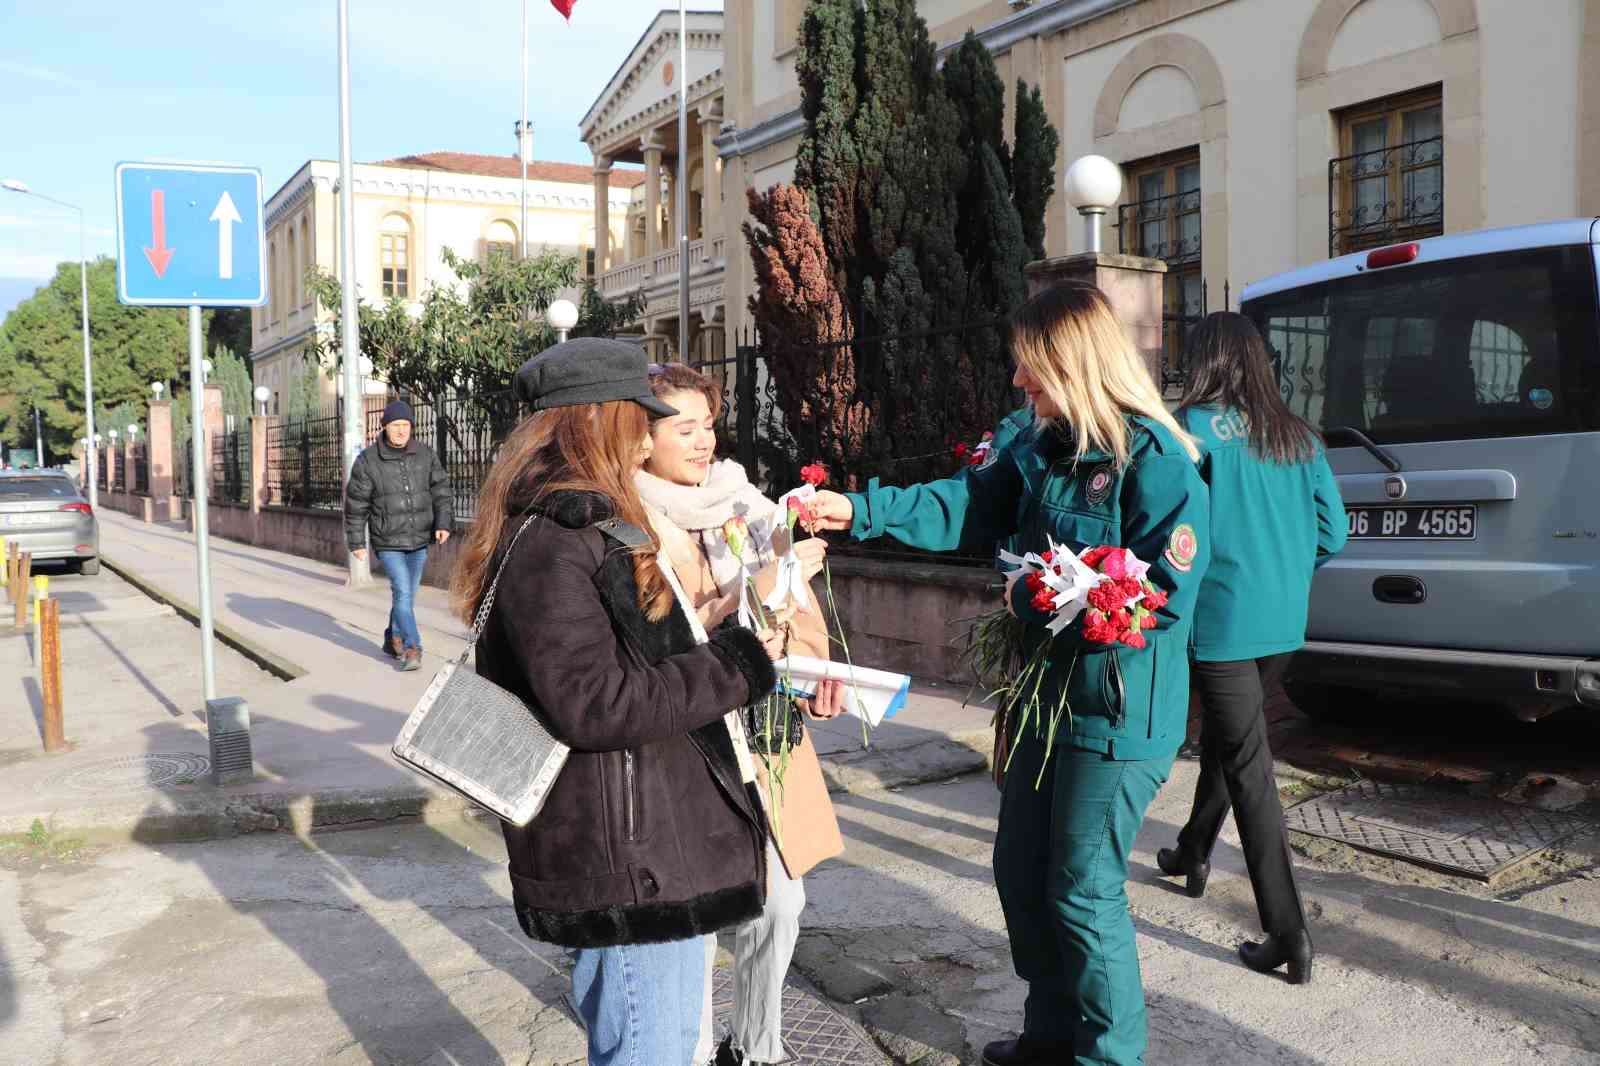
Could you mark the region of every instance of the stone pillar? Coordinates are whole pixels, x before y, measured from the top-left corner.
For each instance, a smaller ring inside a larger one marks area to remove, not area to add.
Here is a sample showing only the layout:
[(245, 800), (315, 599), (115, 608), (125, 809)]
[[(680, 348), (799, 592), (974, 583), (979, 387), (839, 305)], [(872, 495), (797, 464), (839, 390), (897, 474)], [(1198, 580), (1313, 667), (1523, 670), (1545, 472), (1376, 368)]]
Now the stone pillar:
[(701, 119), (702, 189), (702, 237), (704, 241), (703, 258), (711, 257), (711, 241), (722, 235), (722, 183), (718, 165), (718, 151), (713, 140), (719, 134), (723, 119), (721, 100), (711, 103)]
[(155, 515), (167, 518), (173, 489), (173, 476), (172, 402), (168, 400), (150, 402), (148, 412), (148, 428), (149, 494), (154, 504)]
[(1117, 315), (1145, 360), (1159, 389), (1163, 359), (1163, 292), (1166, 263), (1156, 259), (1100, 252), (1078, 254), (1036, 261), (1025, 267), (1029, 298), (1044, 290), (1066, 281), (1086, 282), (1100, 288), (1109, 299)]
[(663, 145), (651, 134), (641, 139), (641, 147), (646, 167), (645, 193), (646, 241), (646, 257), (650, 258), (663, 250), (662, 245), (660, 221), (660, 184), (662, 169)]
[(595, 236), (596, 281), (609, 268), (610, 242), (609, 215), (609, 182), (612, 164), (609, 159), (602, 157), (596, 159), (594, 168)]
[(134, 493), (136, 481), (135, 468), (135, 441), (130, 437), (124, 436), (119, 445), (123, 452), (124, 470), (123, 482), (120, 487), (121, 492), (130, 496)]
[(223, 390), (220, 384), (207, 383), (204, 387), (203, 402), (203, 425), (205, 448), (203, 455), (205, 474), (209, 484), (210, 473), (214, 466), (215, 455), (220, 446), (225, 424), (223, 405)]
[(664, 170), (666, 178), (665, 203), (665, 231), (662, 238), (663, 250), (674, 250), (678, 248), (678, 240), (677, 195), (678, 191), (677, 170), (677, 159), (673, 158), (670, 162), (664, 160)]
[(275, 425), (279, 420), (277, 416), (265, 415), (256, 415), (249, 418), (250, 434), (250, 510), (253, 515), (258, 515), (263, 505), (270, 502), (268, 479), (268, 445), (269, 427)]

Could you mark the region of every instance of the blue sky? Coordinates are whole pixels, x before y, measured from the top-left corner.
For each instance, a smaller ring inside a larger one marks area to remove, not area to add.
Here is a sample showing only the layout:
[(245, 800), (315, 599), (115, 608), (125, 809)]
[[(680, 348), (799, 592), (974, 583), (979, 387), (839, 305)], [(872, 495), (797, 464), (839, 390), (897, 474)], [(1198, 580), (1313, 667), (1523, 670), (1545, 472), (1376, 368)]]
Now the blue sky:
[[(84, 207), (91, 255), (111, 252), (114, 221), (113, 166), (124, 159), (208, 160), (260, 166), (269, 195), (308, 158), (338, 158), (336, 0), (0, 0), (0, 179), (19, 178), (35, 190)], [(514, 155), (513, 125), (520, 113), (520, 0), (351, 0), (352, 156), (362, 162), (436, 149)], [(537, 159), (589, 162), (578, 132), (579, 120), (664, 4), (663, 0), (578, 0), (570, 27), (545, 0), (529, 0), (529, 107)], [(46, 279), (58, 261), (77, 258), (76, 216), (35, 199), (0, 190), (0, 316), (18, 299), (5, 279)], [(721, 10), (717, 0), (693, 0), (691, 9)]]

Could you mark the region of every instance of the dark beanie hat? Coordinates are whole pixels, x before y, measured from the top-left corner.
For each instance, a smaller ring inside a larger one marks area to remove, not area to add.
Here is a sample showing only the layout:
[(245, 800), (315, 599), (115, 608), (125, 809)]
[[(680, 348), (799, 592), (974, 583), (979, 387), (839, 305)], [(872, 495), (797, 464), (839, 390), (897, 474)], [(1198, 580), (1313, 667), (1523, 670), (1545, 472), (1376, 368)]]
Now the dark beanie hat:
[(397, 399), (389, 402), (384, 409), (381, 419), (381, 426), (387, 426), (390, 422), (401, 421), (414, 422), (413, 411), (409, 404), (402, 400)]

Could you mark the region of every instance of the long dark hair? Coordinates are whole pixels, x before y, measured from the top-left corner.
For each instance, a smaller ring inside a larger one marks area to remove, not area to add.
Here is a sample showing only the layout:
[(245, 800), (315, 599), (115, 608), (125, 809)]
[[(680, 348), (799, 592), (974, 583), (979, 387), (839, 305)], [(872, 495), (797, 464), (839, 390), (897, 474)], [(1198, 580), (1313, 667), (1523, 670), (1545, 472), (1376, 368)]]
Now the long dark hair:
[(1317, 437), (1309, 425), (1290, 410), (1282, 398), (1274, 376), (1269, 352), (1254, 323), (1241, 313), (1224, 311), (1209, 314), (1191, 331), (1184, 349), (1184, 368), (1188, 382), (1179, 409), (1195, 406), (1221, 406), (1236, 409), (1247, 423), (1251, 445), (1260, 457), (1280, 463), (1306, 462), (1315, 457)]

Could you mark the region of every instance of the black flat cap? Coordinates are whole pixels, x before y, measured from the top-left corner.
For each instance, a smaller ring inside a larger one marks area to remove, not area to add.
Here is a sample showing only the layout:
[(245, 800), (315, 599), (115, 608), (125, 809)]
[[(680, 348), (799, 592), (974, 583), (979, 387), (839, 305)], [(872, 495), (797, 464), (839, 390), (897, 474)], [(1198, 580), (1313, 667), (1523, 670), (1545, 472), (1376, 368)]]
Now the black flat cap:
[(513, 390), (517, 398), (538, 410), (583, 404), (625, 400), (635, 401), (657, 416), (674, 416), (677, 410), (655, 398), (650, 388), (647, 357), (642, 347), (614, 339), (585, 337), (574, 339), (552, 346), (522, 365), (514, 375)]

